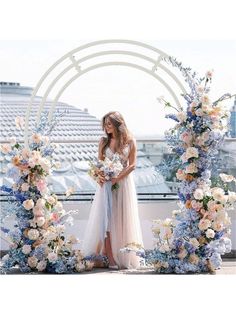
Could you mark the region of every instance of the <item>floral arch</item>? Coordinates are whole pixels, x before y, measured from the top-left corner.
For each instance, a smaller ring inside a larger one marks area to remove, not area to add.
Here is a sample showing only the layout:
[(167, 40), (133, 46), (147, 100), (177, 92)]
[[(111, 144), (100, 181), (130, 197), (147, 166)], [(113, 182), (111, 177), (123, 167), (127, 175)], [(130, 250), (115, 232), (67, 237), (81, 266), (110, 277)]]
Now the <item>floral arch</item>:
[[(56, 195), (47, 188), (46, 179), (52, 168), (56, 166), (51, 159), (53, 147), (49, 137), (51, 126), (55, 123), (53, 115), (57, 102), (67, 87), (84, 74), (97, 68), (115, 65), (132, 67), (151, 75), (167, 89), (175, 105), (162, 99), (163, 104), (177, 111), (166, 116), (176, 121), (176, 126), (166, 133), (167, 139), (179, 162), (179, 168), (176, 175), (180, 182), (179, 197), (179, 209), (173, 212), (173, 219), (168, 218), (164, 221), (156, 220), (153, 229), (157, 247), (149, 251), (139, 247), (134, 243), (127, 243), (123, 251), (134, 251), (145, 259), (159, 273), (191, 273), (211, 272), (220, 267), (222, 254), (230, 251), (231, 245), (228, 237), (230, 222), (227, 211), (235, 205), (236, 193), (228, 190), (227, 183), (236, 180), (231, 175), (221, 174), (222, 186), (211, 186), (211, 170), (217, 154), (217, 150), (222, 142), (227, 131), (228, 112), (221, 102), (232, 95), (227, 94), (212, 102), (209, 95), (212, 72), (207, 72), (204, 78), (198, 78), (197, 74), (174, 59), (156, 48), (140, 42), (127, 40), (103, 40), (84, 45), (71, 51), (53, 64), (40, 79), (32, 94), (25, 118), (25, 126), (19, 118), (16, 123), (24, 130), (25, 140), (24, 147), (13, 140), (1, 148), (3, 154), (10, 154), (12, 166), (9, 174), (14, 175), (15, 183), (11, 188), (2, 185), (0, 189), (11, 196), (10, 205), (5, 212), (5, 217), (14, 214), (17, 222), (13, 231), (2, 227), (3, 231), (11, 238), (12, 244), (8, 254), (3, 259), (3, 270), (9, 269), (17, 264), (23, 272), (35, 270), (58, 273), (76, 272), (93, 268), (92, 262), (81, 255), (80, 251), (73, 250), (73, 244), (77, 242), (74, 236), (65, 239), (64, 230), (68, 214), (63, 211), (63, 205), (58, 200)], [(34, 99), (41, 88), (45, 90), (38, 111), (35, 129), (29, 139), (29, 123), (31, 110)], [(119, 60), (90, 64), (103, 56), (116, 56), (135, 59), (135, 62)], [(43, 115), (44, 104), (49, 96), (54, 100), (47, 117)], [(184, 85), (171, 69), (175, 68), (180, 71)], [(102, 44), (107, 50), (96, 51)], [(183, 101), (178, 96), (182, 96), (186, 105), (186, 109), (181, 105)], [(64, 76), (70, 72), (69, 77), (65, 83)], [(56, 89), (61, 79), (64, 83)], [(125, 51), (123, 45), (129, 46)], [(134, 46), (139, 52), (133, 51)], [(50, 96), (54, 90), (54, 97)], [(188, 88), (186, 92), (185, 84)]]

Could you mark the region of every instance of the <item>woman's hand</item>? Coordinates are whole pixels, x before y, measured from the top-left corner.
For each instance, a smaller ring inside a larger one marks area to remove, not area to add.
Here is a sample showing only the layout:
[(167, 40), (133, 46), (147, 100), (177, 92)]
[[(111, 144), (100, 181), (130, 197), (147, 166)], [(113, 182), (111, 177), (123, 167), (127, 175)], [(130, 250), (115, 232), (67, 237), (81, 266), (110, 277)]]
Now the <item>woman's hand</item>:
[(117, 183), (118, 183), (118, 179), (117, 178), (113, 178), (111, 179), (112, 185), (113, 185)]
[(99, 175), (99, 179), (98, 182), (101, 187), (102, 187), (102, 186), (106, 180), (104, 175)]

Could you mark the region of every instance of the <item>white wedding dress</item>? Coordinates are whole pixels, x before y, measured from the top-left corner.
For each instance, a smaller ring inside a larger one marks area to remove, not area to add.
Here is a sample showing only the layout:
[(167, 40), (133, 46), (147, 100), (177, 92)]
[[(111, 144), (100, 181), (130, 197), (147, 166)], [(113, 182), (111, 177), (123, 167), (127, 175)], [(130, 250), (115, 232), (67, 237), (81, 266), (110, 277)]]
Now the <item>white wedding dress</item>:
[[(114, 259), (119, 268), (138, 269), (141, 265), (141, 258), (134, 252), (120, 252), (121, 248), (130, 243), (136, 243), (143, 246), (142, 236), (138, 210), (138, 205), (134, 180), (132, 172), (119, 181), (119, 189), (112, 191), (112, 209), (111, 216), (108, 223), (108, 227), (107, 231), (110, 231), (111, 246)], [(104, 186), (97, 185), (95, 196), (92, 204), (88, 221), (83, 241), (82, 249), (82, 253), (86, 256), (93, 254), (102, 254), (101, 249), (98, 253), (99, 242), (104, 244), (104, 236), (101, 240), (102, 229), (104, 226), (104, 212), (105, 192)], [(130, 144), (127, 144), (120, 155), (121, 161), (124, 168), (128, 165), (128, 160), (130, 149)], [(109, 147), (107, 147), (105, 153), (107, 157), (111, 159), (114, 153)]]

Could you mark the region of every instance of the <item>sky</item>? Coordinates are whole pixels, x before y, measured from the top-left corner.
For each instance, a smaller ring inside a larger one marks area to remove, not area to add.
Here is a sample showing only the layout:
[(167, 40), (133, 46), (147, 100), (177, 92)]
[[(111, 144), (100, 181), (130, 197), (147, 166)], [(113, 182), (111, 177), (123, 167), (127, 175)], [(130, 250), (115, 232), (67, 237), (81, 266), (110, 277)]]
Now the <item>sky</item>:
[[(154, 136), (164, 134), (165, 130), (174, 125), (171, 121), (165, 118), (165, 114), (171, 112), (158, 103), (157, 98), (162, 95), (174, 104), (172, 97), (156, 79), (144, 72), (130, 67), (118, 66), (111, 66), (97, 69), (85, 74), (71, 84), (62, 95), (60, 100), (82, 109), (87, 108), (89, 113), (101, 119), (104, 114), (111, 110), (116, 110), (122, 113), (130, 130), (137, 136)], [(153, 46), (176, 58), (186, 66), (190, 66), (194, 70), (202, 77), (208, 69), (214, 69), (214, 76), (212, 84), (212, 100), (227, 92), (234, 94), (236, 90), (235, 78), (236, 74), (236, 40), (143, 40), (143, 42)], [(47, 69), (56, 61), (71, 50), (91, 41), (80, 40), (0, 40), (0, 81), (13, 81), (18, 82), (23, 86), (29, 86), (34, 87)], [(184, 101), (180, 95), (180, 90), (170, 81), (171, 86), (184, 105)], [(181, 73), (172, 69), (181, 81), (182, 79)], [(61, 86), (68, 81), (66, 76), (60, 82)], [(129, 57), (118, 57), (122, 61), (129, 61)], [(112, 60), (108, 57), (100, 60), (108, 61)], [(229, 108), (233, 102), (233, 100), (228, 102)], [(117, 56), (112, 58), (117, 61)], [(97, 51), (101, 50), (105, 47), (101, 47)], [(150, 52), (144, 52), (147, 56)]]

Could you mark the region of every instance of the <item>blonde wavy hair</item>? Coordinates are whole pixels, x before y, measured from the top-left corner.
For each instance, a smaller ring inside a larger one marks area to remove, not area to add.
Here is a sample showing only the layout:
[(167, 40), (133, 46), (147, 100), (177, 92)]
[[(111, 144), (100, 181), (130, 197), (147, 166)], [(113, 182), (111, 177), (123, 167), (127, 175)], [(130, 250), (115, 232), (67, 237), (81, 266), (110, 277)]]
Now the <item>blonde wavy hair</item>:
[(106, 138), (103, 138), (102, 147), (101, 151), (104, 156), (105, 149), (110, 146), (111, 138), (111, 134), (108, 134), (106, 131), (105, 125), (107, 121), (107, 119), (109, 119), (114, 128), (114, 133), (116, 140), (116, 151), (120, 153), (122, 152), (122, 150), (125, 146), (133, 137), (131, 133), (128, 129), (126, 125), (125, 121), (123, 117), (119, 112), (115, 111), (111, 111), (104, 115), (102, 119), (102, 128), (105, 132), (107, 136)]

